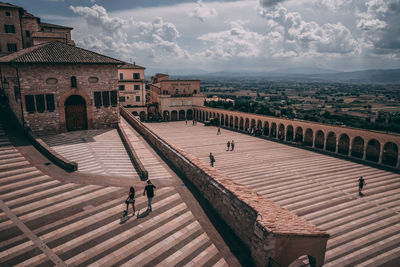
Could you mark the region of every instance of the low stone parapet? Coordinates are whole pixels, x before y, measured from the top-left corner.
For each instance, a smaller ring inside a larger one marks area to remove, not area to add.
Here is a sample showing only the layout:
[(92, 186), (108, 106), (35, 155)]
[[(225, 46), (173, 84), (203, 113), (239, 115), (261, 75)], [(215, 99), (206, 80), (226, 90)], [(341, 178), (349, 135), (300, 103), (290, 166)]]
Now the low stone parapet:
[(210, 167), (192, 155), (187, 153), (176, 146), (162, 139), (121, 107), (121, 113), (136, 130), (152, 145), (199, 190), (204, 198), (233, 231), (250, 250), (253, 261), (258, 266), (287, 266), (301, 256), (306, 255), (310, 258), (310, 266), (322, 266), (324, 259), (327, 241), (329, 236), (326, 232), (319, 230), (316, 226), (242, 185), (234, 181), (220, 172)]

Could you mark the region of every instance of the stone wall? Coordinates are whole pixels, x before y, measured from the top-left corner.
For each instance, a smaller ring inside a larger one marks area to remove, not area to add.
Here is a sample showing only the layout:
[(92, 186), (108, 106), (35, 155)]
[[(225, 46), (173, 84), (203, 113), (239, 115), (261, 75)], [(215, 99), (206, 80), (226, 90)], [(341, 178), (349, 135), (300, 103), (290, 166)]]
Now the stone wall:
[[(19, 9), (2, 7), (0, 9), (1, 14), (0, 17), (0, 56), (4, 55), (9, 54), (7, 46), (8, 43), (13, 43), (17, 44), (17, 49), (19, 50), (23, 48), (21, 36), (21, 26), (19, 18)], [(15, 33), (5, 33), (5, 25), (14, 25)], [(10, 16), (6, 16), (4, 12), (10, 12)]]
[[(330, 236), (325, 232), (321, 231), (315, 226), (289, 211), (266, 199), (226, 176), (177, 147), (165, 141), (150, 130), (123, 108), (121, 108), (121, 112), (143, 137), (159, 151), (175, 168), (179, 169), (192, 184), (201, 192), (203, 197), (251, 251), (253, 260), (257, 266), (266, 266), (273, 259), (283, 266), (287, 266), (289, 260), (293, 261), (302, 255), (309, 255), (315, 260), (316, 266), (321, 266), (323, 263), (327, 240)], [(293, 249), (299, 246), (303, 249)]]

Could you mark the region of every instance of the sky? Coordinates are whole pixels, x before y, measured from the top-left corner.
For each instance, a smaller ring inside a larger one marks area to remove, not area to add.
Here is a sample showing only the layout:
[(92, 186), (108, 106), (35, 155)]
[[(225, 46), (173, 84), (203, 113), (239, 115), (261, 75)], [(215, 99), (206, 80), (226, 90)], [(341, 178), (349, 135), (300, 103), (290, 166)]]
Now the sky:
[(73, 27), (72, 36), (77, 46), (146, 67), (148, 71), (159, 71), (171, 74), (178, 74), (222, 71), (239, 72), (262, 72), (285, 69), (318, 68), (339, 71), (400, 68), (400, 0), (226, 0), (222, 1), (200, 0), (64, 0), (9, 0), (10, 3), (21, 6), (34, 15), (41, 17), (42, 21)]

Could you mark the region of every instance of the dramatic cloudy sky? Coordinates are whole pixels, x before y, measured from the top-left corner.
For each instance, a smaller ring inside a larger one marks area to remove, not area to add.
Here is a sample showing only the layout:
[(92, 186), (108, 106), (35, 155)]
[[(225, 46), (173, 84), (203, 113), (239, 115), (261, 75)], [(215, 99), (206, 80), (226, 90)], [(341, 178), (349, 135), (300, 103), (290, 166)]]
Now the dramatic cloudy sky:
[(307, 67), (349, 71), (354, 70), (384, 68), (400, 68), (400, 0), (228, 0), (222, 1), (200, 0), (191, 1), (185, 0), (42, 0), (20, 1), (9, 0), (9, 2), (22, 6), (32, 13), (41, 17), (43, 21), (75, 27), (72, 36), (78, 46), (102, 53), (128, 62), (131, 60), (152, 70), (158, 70), (176, 74), (182, 71), (194, 70), (217, 71), (265, 71), (277, 69)]

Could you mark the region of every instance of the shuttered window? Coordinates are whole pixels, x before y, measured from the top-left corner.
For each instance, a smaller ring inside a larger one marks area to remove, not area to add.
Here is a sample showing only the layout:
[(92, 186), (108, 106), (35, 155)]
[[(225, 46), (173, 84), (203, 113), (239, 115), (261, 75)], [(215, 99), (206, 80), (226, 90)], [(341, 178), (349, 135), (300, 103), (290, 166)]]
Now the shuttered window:
[(45, 102), (44, 95), (42, 94), (38, 95), (35, 95), (36, 104), (36, 108), (39, 113), (43, 113), (45, 110)]
[(94, 92), (94, 97), (95, 105), (97, 108), (101, 107), (102, 103), (101, 98), (101, 92)]
[(32, 95), (25, 95), (25, 99), (26, 109), (27, 112), (32, 113), (36, 110), (35, 109), (34, 96)]
[(47, 111), (53, 112), (55, 110), (54, 95), (55, 94), (46, 94), (46, 103)]
[(115, 107), (116, 105), (117, 107), (117, 98), (118, 94), (116, 90), (112, 90), (114, 91), (110, 91), (111, 105)]
[(109, 91), (103, 91), (102, 94), (103, 105), (104, 107), (108, 107), (110, 104), (110, 102)]

